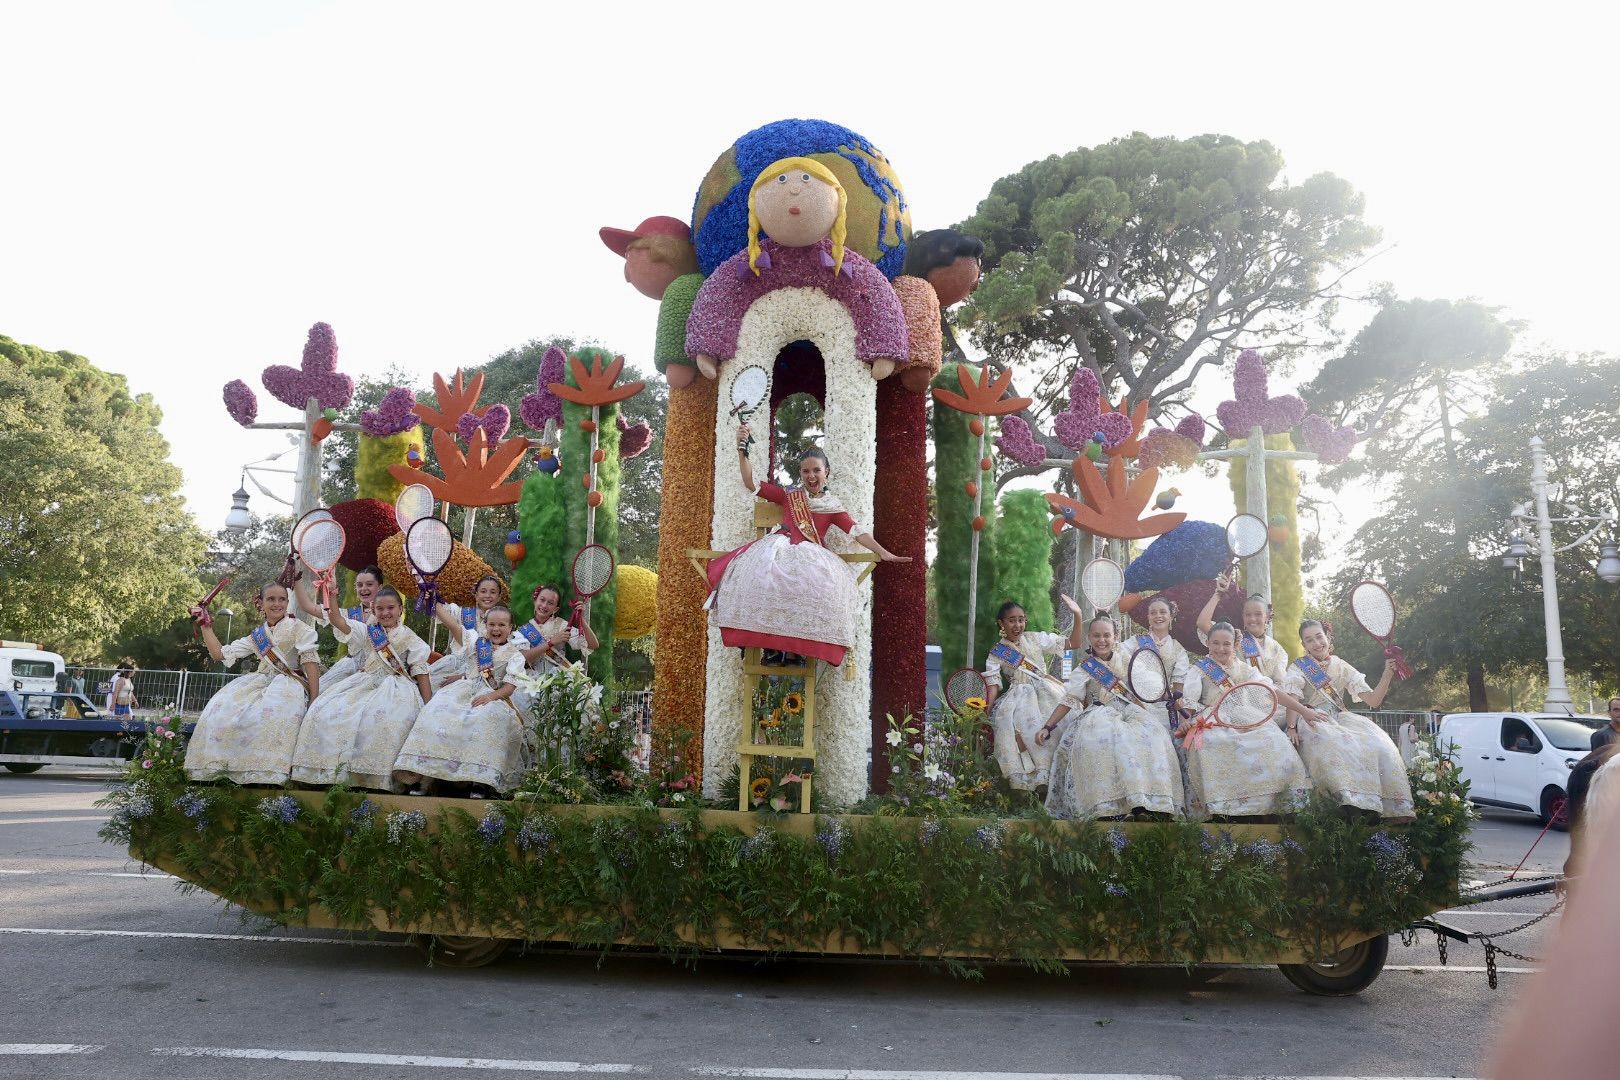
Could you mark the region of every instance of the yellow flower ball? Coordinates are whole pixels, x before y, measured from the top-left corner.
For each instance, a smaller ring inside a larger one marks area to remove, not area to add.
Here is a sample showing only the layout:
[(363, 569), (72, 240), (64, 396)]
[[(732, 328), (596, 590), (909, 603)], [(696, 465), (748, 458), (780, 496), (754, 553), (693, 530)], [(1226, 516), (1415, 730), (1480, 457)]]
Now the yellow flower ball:
[(803, 710), (804, 705), (802, 695), (797, 692), (792, 692), (785, 696), (782, 708), (788, 715), (799, 715)]
[(613, 636), (618, 639), (628, 640), (642, 637), (655, 631), (657, 620), (657, 574), (647, 568), (631, 564), (619, 564), (615, 572), (617, 603)]

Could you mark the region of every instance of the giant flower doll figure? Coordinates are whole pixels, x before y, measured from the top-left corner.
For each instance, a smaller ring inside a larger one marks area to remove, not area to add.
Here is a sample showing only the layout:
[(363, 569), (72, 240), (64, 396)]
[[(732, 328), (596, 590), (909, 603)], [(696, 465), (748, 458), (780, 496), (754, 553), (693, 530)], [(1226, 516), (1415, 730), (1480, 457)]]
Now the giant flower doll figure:
[(825, 293), (847, 310), (854, 324), (856, 359), (869, 364), (874, 379), (882, 380), (910, 358), (904, 311), (889, 281), (867, 258), (845, 247), (847, 195), (839, 180), (824, 164), (809, 158), (793, 157), (776, 161), (759, 174), (749, 193), (749, 245), (719, 266), (700, 288), (687, 323), (686, 350), (706, 377), (715, 378), (719, 362), (733, 358), (746, 314), (759, 297), (779, 289), (812, 288)]
[(827, 455), (819, 449), (808, 450), (799, 463), (801, 486), (785, 489), (771, 482), (756, 483), (744, 449), (750, 434), (746, 423), (738, 429), (739, 476), (745, 488), (785, 509), (781, 529), (710, 562), (707, 571), (712, 592), (710, 600), (725, 646), (756, 647), (815, 658), (837, 668), (855, 641), (854, 613), (858, 610), (853, 570), (823, 544), (828, 530), (836, 527), (888, 562), (911, 562), (885, 549), (870, 532), (862, 532), (837, 498), (826, 489), (831, 471)]

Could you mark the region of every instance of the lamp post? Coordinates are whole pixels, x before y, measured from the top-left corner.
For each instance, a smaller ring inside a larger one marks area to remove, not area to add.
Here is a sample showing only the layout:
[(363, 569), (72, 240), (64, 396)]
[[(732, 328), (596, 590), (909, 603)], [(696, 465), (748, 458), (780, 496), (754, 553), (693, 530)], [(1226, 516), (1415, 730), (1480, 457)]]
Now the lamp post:
[[(1549, 485), (1545, 445), (1540, 436), (1530, 439), (1531, 461), (1531, 489), (1536, 525), (1536, 540), (1533, 545), (1525, 536), (1532, 503), (1519, 504), (1510, 515), (1515, 528), (1502, 562), (1506, 568), (1517, 570), (1522, 560), (1534, 549), (1539, 551), (1542, 574), (1548, 681), (1545, 709), (1573, 713), (1573, 702), (1566, 681), (1554, 556), (1583, 545), (1605, 527), (1615, 523), (1613, 515), (1577, 515), (1555, 518), (1550, 515), (1548, 492)], [(1610, 541), (1602, 543), (1596, 574), (1610, 584), (1620, 582), (1620, 544)], [(1559, 548), (1553, 545), (1552, 527), (1554, 523), (1594, 524), (1575, 541)]]
[(227, 632), (225, 638), (226, 643), (233, 640), (232, 630), (234, 613), (231, 609), (226, 608), (220, 611), (220, 614), (226, 617), (227, 621)]

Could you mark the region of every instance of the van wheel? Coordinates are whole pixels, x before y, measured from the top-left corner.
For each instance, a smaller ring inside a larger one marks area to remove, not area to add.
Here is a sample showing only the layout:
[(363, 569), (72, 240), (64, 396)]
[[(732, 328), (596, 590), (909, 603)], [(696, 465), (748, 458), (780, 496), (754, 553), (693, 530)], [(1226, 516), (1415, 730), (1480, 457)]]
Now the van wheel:
[(1539, 820), (1544, 827), (1550, 825), (1560, 831), (1567, 831), (1569, 827), (1567, 797), (1565, 792), (1556, 786), (1548, 786), (1542, 793), (1540, 801)]
[(37, 771), (43, 767), (43, 763), (5, 763), (5, 768), (14, 773), (26, 775)]
[(1349, 996), (1357, 994), (1372, 984), (1382, 971), (1388, 955), (1389, 938), (1381, 935), (1367, 940), (1319, 962), (1299, 965), (1279, 965), (1282, 974), (1299, 989), (1321, 996)]

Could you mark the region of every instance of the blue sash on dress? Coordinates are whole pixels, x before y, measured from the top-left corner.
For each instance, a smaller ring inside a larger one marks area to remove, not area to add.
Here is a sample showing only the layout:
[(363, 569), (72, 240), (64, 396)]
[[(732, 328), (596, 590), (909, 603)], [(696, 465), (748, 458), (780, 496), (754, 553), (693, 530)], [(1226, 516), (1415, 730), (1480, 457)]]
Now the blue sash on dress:
[(540, 645), (543, 639), (543, 636), (539, 628), (535, 626), (532, 620), (519, 629), (519, 632), (528, 643), (531, 648)]
[(1217, 663), (1209, 657), (1205, 656), (1196, 659), (1194, 663), (1206, 677), (1210, 679), (1215, 686), (1228, 686), (1231, 681), (1230, 675)]
[(1253, 659), (1258, 659), (1261, 655), (1260, 647), (1257, 640), (1248, 632), (1244, 631), (1242, 637), (1241, 645), (1243, 654), (1246, 658)]
[(251, 633), (251, 639), (258, 654), (262, 657), (269, 653), (273, 646), (266, 626), (261, 624), (253, 629)]
[(1082, 670), (1094, 681), (1106, 689), (1111, 690), (1115, 689), (1119, 681), (1114, 672), (1095, 656), (1087, 656), (1081, 665)]
[(1137, 636), (1135, 640), (1138, 648), (1147, 648), (1151, 650), (1156, 654), (1161, 652), (1151, 634), (1144, 633)]
[(477, 610), (475, 606), (469, 606), (461, 609), (462, 625), (465, 630), (475, 630), (477, 623)]
[(1292, 663), (1304, 674), (1314, 687), (1320, 690), (1328, 688), (1330, 683), (1330, 678), (1323, 668), (1312, 658), (1308, 656), (1302, 656)]

